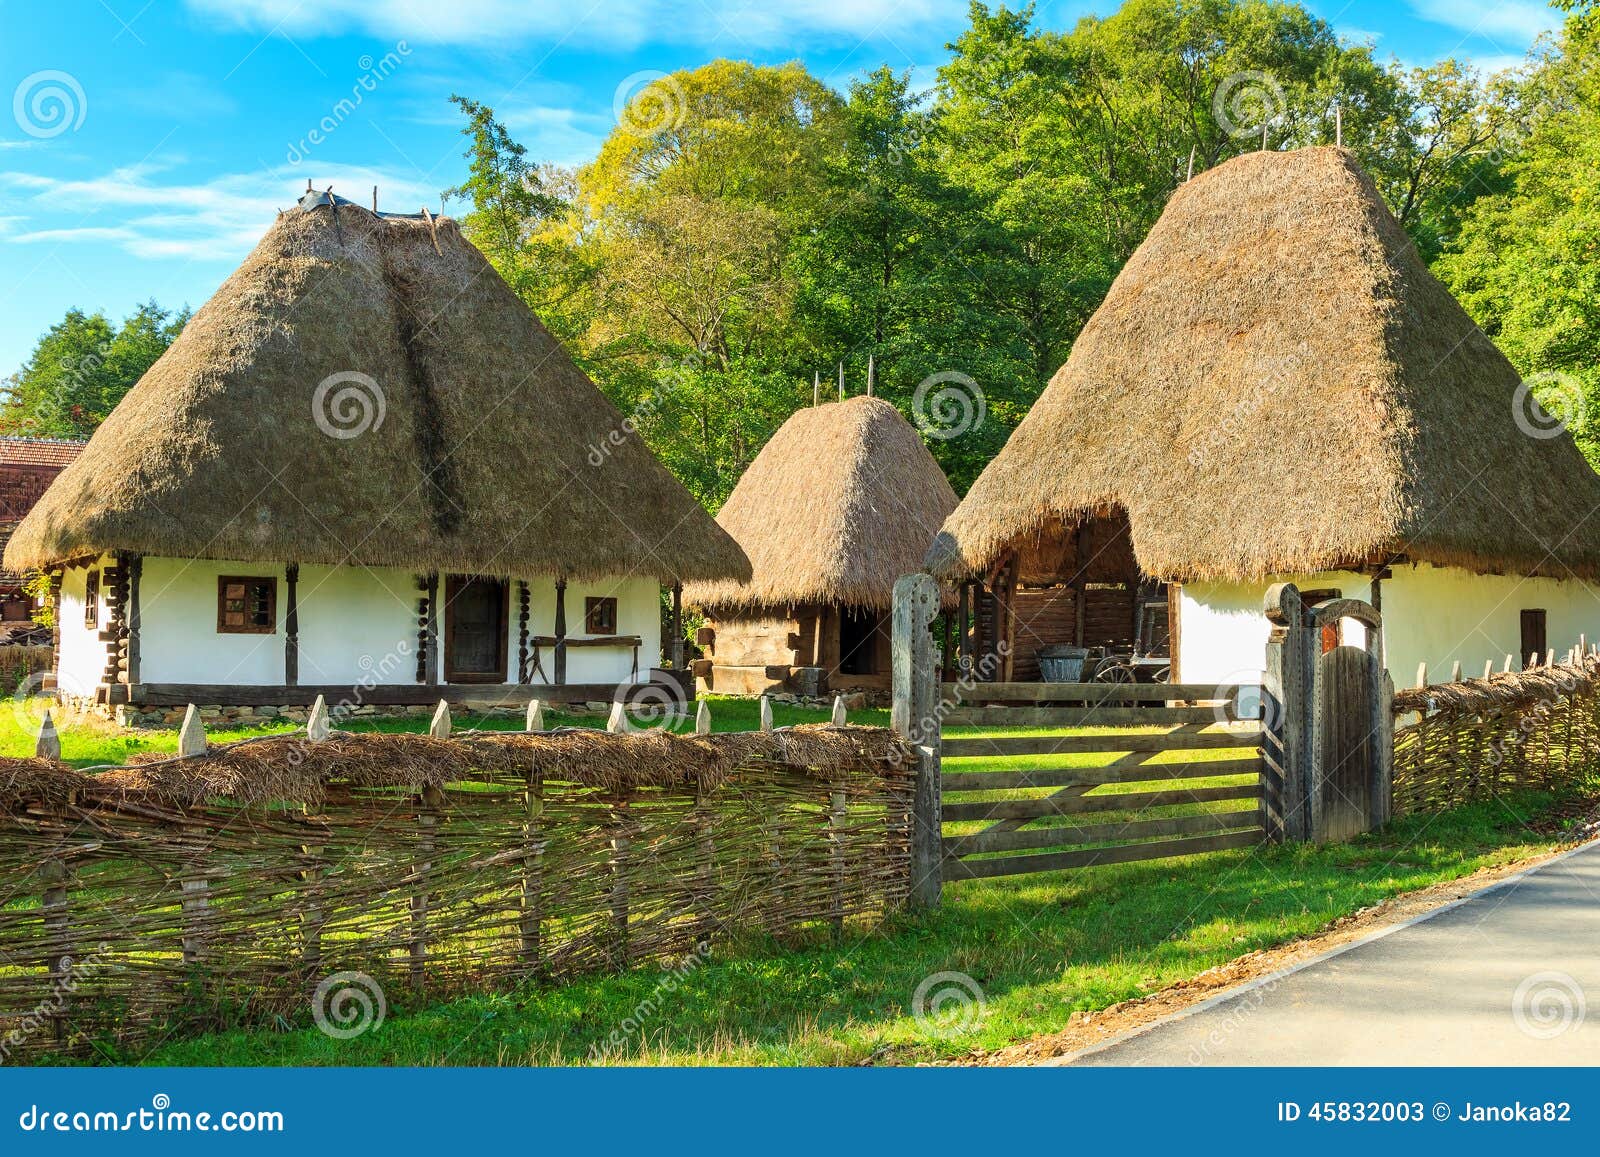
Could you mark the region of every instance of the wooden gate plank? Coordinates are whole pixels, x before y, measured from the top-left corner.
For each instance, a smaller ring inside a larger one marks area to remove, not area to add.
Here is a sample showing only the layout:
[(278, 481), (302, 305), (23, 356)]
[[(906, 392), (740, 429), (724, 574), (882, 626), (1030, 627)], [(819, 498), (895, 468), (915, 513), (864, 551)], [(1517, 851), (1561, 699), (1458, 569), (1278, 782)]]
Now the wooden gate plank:
[(1044, 683), (948, 683), (941, 686), (941, 698), (948, 703), (1027, 702), (1034, 703), (1072, 701), (1119, 703), (1190, 701), (1221, 701), (1254, 685), (1176, 684)]
[(988, 772), (948, 772), (943, 775), (942, 785), (944, 793), (1054, 787), (1072, 784), (1096, 785), (1163, 780), (1260, 774), (1261, 760), (1257, 754), (1249, 757), (1206, 762), (1115, 764), (1101, 767), (1037, 769)]
[(960, 706), (944, 712), (942, 720), (944, 728), (959, 727), (1019, 728), (1026, 727), (1090, 727), (1231, 722), (1224, 713), (1228, 705), (1173, 707), (1157, 704), (1142, 706), (1108, 706), (1100, 704), (1025, 707), (1005, 706)]
[(1263, 843), (1264, 833), (1259, 828), (1249, 831), (1057, 853), (1005, 857), (985, 860), (967, 860), (945, 859), (942, 870), (945, 880), (986, 878), (1190, 855), (1221, 850), (1251, 847)]
[(1259, 812), (1248, 810), (1174, 817), (1000, 832), (982, 832), (967, 836), (946, 837), (943, 842), (944, 855), (957, 858), (972, 855), (1141, 839), (1164, 836), (1211, 834), (1240, 829), (1259, 828)]
[(1136, 811), (1152, 807), (1259, 798), (1259, 783), (1234, 786), (1142, 792), (1126, 792), (1096, 795), (943, 804), (941, 815), (944, 822), (1010, 819), (1034, 819), (1047, 816), (1123, 810)]
[(946, 737), (942, 741), (942, 754), (946, 759), (964, 757), (1101, 753), (1182, 750), (1211, 750), (1254, 747), (1260, 743), (1260, 725), (1248, 724), (1224, 730), (1145, 733), (1116, 733), (1103, 735)]

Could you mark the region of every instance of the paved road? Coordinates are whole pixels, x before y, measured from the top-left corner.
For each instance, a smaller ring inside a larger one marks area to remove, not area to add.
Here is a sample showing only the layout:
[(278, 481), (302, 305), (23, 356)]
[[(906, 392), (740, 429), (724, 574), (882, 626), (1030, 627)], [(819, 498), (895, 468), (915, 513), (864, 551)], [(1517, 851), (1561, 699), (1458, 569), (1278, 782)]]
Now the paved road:
[(1595, 842), (1436, 914), (1180, 1014), (1066, 1063), (1103, 1065), (1600, 1065), (1600, 842)]

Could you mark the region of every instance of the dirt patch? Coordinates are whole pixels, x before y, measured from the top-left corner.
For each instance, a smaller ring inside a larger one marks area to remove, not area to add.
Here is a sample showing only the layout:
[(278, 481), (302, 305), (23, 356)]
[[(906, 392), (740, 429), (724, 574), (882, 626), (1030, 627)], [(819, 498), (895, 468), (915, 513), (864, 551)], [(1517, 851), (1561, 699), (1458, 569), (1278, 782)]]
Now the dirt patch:
[[(1125, 1001), (1094, 1012), (1074, 1012), (1065, 1030), (995, 1050), (977, 1052), (949, 1063), (961, 1065), (998, 1066), (1033, 1065), (1081, 1052), (1251, 981), (1299, 964), (1391, 925), (1402, 923), (1553, 858), (1575, 844), (1566, 842), (1561, 847), (1513, 863), (1482, 869), (1475, 873), (1392, 898), (1335, 921), (1321, 932), (1269, 949), (1252, 952), (1142, 998)], [(1588, 837), (1580, 830), (1577, 843)]]

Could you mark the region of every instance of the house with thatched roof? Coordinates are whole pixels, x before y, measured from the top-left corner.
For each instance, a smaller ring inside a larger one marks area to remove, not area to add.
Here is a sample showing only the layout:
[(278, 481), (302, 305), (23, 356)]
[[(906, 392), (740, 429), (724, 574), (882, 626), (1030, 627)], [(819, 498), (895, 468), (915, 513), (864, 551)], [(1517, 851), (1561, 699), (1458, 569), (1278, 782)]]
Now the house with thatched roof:
[(330, 703), (421, 704), (439, 699), (602, 699), (648, 680), (661, 648), (661, 587), (749, 577), (749, 564), (737, 546), (649, 451), (627, 423), (448, 218), (377, 213), (326, 193), (309, 193), (274, 226), (50, 486), (10, 538), (5, 566), (48, 571), (56, 582), (60, 692), (110, 705), (210, 704), (277, 707), (307, 704), (322, 692)]
[(889, 616), (895, 579), (918, 569), (929, 542), (958, 501), (948, 481), (917, 432), (890, 402), (864, 395), (800, 410), (786, 421), (756, 456), (716, 518), (751, 560), (751, 580), (699, 582), (685, 586), (685, 601), (704, 609), (711, 623), (701, 636), (711, 655), (698, 666), (706, 686), (720, 693), (749, 694), (786, 690), (808, 694), (889, 687)]
[[(0, 439), (0, 551), (17, 526), (43, 494), (58, 473), (75, 459), (85, 446), (82, 440), (3, 435)], [(24, 573), (0, 569), (0, 643), (41, 636), (44, 630), (33, 622), (37, 599), (24, 588), (27, 577)]]
[[(1268, 626), (1261, 609), (1264, 587), (1276, 580), (1371, 601), (1383, 612), (1387, 663), (1398, 685), (1409, 685), (1422, 661), (1437, 673), (1460, 661), (1467, 672), (1600, 636), (1600, 601), (1592, 584), (1600, 572), (1600, 480), (1564, 431), (1531, 401), (1529, 387), (1426, 267), (1352, 155), (1338, 148), (1242, 155), (1182, 186), (1075, 342), (1070, 358), (938, 535), (926, 563), (940, 577), (1045, 591), (1076, 580), (1097, 555), (1084, 538), (1116, 543), (1127, 577), (1166, 585), (1175, 672), (1185, 682), (1222, 682), (1260, 668)], [(1053, 638), (1013, 618), (1014, 655)]]

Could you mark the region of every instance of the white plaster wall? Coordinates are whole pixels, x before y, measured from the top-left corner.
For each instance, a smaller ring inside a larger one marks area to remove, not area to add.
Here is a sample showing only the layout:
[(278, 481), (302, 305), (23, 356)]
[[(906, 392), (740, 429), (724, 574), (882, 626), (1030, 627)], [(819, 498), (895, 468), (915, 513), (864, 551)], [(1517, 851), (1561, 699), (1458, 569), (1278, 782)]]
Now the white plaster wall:
[[(1419, 664), (1427, 663), (1431, 683), (1447, 679), (1455, 661), (1461, 661), (1464, 675), (1479, 676), (1488, 660), (1499, 670), (1506, 656), (1520, 650), (1520, 611), (1543, 608), (1547, 615), (1547, 642), (1559, 656), (1585, 633), (1590, 641), (1600, 641), (1600, 587), (1582, 581), (1479, 575), (1460, 569), (1413, 564), (1392, 567), (1393, 576), (1381, 583), (1385, 660), (1397, 688), (1414, 685)], [(1179, 672), (1183, 683), (1228, 683), (1262, 667), (1268, 627), (1261, 603), (1269, 582), (1243, 584), (1187, 583), (1182, 590), (1179, 635)], [(1281, 577), (1304, 589), (1337, 587), (1345, 596), (1370, 601), (1370, 578), (1349, 571)], [(1358, 624), (1346, 623), (1342, 641), (1361, 646), (1365, 634)], [(1525, 656), (1513, 660), (1516, 669)]]
[[(282, 684), (284, 680), (283, 621), (286, 597), (283, 565), (231, 561), (191, 560), (149, 557), (143, 560), (140, 585), (140, 682), (149, 683)], [(277, 627), (273, 634), (226, 634), (217, 632), (217, 579), (223, 575), (277, 577)]]
[[(364, 681), (376, 684), (411, 684), (416, 679), (418, 591), (414, 572), (389, 568), (304, 566), (300, 567), (298, 592), (299, 683), (353, 686)], [(283, 627), (285, 589), (280, 582), (279, 605), (280, 640)]]
[[(283, 565), (146, 557), (141, 577), (141, 682), (273, 685), (285, 683), (285, 624), (287, 592)], [(406, 569), (301, 565), (298, 587), (300, 684), (413, 683), (416, 669), (416, 575)], [(566, 605), (569, 637), (584, 637), (584, 599), (592, 595), (618, 598), (617, 634), (641, 636), (637, 669), (643, 677), (660, 661), (659, 584), (651, 578), (628, 578), (569, 584)], [(101, 680), (106, 648), (83, 623), (86, 570), (70, 570), (63, 581), (60, 686), (73, 694), (89, 694)], [(272, 634), (227, 634), (216, 631), (216, 580), (223, 574), (278, 578), (276, 627)], [(569, 649), (567, 682), (613, 684), (629, 679), (634, 666), (631, 647)], [(530, 579), (530, 634), (554, 634), (554, 579)], [(516, 584), (513, 579), (508, 622), (508, 678), (514, 681), (518, 639)], [(543, 683), (553, 677), (553, 654), (545, 648)]]
[[(650, 668), (661, 665), (660, 586), (654, 578), (634, 577), (568, 583), (565, 599), (568, 638), (588, 637), (584, 629), (585, 598), (610, 596), (618, 599), (617, 635), (639, 635), (638, 670), (640, 678), (647, 678)], [(566, 682), (613, 684), (629, 679), (634, 667), (632, 647), (607, 647), (603, 648), (568, 648)], [(530, 578), (530, 635), (554, 635), (555, 579)], [(554, 679), (553, 650), (547, 646), (541, 653), (542, 673), (535, 673), (534, 682), (550, 682)], [(517, 650), (516, 596), (513, 588), (510, 653), (514, 667)]]
[[(60, 606), (60, 646), (57, 685), (62, 692), (75, 695), (92, 695), (95, 688), (102, 680), (107, 654), (106, 645), (97, 638), (99, 627), (91, 628), (85, 627), (85, 598), (87, 577), (91, 570), (100, 570), (114, 561), (106, 555), (89, 568), (73, 568), (66, 571), (62, 580)], [(106, 615), (103, 595), (104, 585), (102, 578), (102, 596), (99, 601), (99, 625), (104, 626)]]

